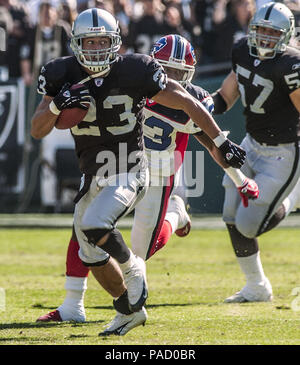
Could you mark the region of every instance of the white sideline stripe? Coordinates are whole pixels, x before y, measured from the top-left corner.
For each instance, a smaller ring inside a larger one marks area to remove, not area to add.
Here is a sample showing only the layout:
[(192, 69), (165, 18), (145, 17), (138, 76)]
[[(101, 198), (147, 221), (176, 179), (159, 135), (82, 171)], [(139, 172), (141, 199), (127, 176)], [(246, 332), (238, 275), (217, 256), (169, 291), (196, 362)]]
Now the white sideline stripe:
[[(73, 223), (73, 217), (69, 214), (0, 214), (0, 227), (5, 228), (16, 228), (20, 227), (31, 228), (71, 228)], [(225, 229), (225, 225), (220, 215), (191, 215), (192, 225), (192, 229)], [(293, 213), (282, 222), (278, 227), (296, 227), (300, 228), (300, 213)], [(131, 228), (133, 223), (133, 218), (130, 216), (121, 219), (118, 224), (118, 228)]]

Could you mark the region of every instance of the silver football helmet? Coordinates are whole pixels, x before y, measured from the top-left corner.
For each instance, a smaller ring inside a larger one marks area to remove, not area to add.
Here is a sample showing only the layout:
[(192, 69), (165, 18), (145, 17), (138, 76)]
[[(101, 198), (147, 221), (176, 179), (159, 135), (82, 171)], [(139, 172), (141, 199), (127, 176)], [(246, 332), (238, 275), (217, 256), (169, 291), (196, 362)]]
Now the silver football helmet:
[[(258, 9), (249, 23), (248, 40), (249, 51), (250, 55), (256, 57), (258, 56), (264, 59), (274, 58), (277, 53), (284, 52), (294, 32), (295, 24), (294, 16), (287, 6), (281, 3), (273, 2), (269, 2)], [(264, 34), (258, 32), (258, 27), (263, 27), (273, 29), (281, 32), (280, 36), (272, 36)], [(275, 44), (274, 47), (270, 47), (270, 43)]]
[[(122, 43), (118, 23), (114, 17), (108, 12), (103, 9), (93, 8), (84, 11), (79, 14), (75, 20), (72, 26), (71, 43), (71, 47), (79, 63), (86, 68), (103, 76), (109, 72), (112, 63), (114, 63), (117, 59), (118, 52)], [(110, 48), (93, 50), (83, 49), (83, 39), (91, 37), (108, 37), (110, 40)]]

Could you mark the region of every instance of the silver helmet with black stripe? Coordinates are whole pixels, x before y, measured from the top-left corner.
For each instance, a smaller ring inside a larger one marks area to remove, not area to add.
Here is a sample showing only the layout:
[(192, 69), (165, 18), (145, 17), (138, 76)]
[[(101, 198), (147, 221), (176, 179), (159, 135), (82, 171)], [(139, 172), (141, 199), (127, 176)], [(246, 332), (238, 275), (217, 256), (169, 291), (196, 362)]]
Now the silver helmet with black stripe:
[[(84, 11), (79, 14), (72, 25), (71, 42), (71, 47), (79, 63), (86, 68), (93, 72), (101, 73), (101, 75), (106, 75), (109, 71), (112, 63), (116, 61), (119, 50), (122, 44), (118, 22), (110, 13), (102, 9), (93, 8)], [(110, 47), (102, 49), (83, 49), (83, 39), (91, 37), (108, 37), (110, 40)]]
[[(248, 43), (250, 55), (257, 57), (257, 56), (264, 59), (274, 58), (277, 53), (284, 52), (295, 29), (295, 23), (294, 16), (288, 7), (281, 3), (273, 2), (269, 2), (260, 7), (254, 15), (249, 24), (248, 39)], [(267, 31), (261, 31), (261, 28), (277, 31), (278, 35), (271, 34)]]

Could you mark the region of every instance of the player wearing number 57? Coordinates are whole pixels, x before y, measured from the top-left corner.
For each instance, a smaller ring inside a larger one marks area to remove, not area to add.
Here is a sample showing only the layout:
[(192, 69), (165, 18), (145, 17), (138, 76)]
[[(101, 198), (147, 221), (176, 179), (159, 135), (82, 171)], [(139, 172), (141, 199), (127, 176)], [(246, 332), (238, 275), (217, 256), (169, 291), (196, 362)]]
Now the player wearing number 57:
[[(148, 296), (144, 261), (134, 255), (124, 242), (121, 234), (116, 227), (118, 220), (132, 210), (144, 195), (148, 184), (148, 172), (143, 141), (142, 129), (144, 118), (143, 109), (147, 98), (165, 106), (183, 110), (214, 142), (227, 163), (233, 167), (242, 167), (245, 157), (244, 150), (227, 139), (204, 106), (187, 92), (178, 82), (168, 79), (162, 67), (156, 60), (149, 56), (137, 54), (119, 55), (121, 43), (120, 33), (117, 21), (111, 14), (101, 9), (92, 8), (80, 13), (73, 24), (71, 44), (74, 56), (55, 59), (44, 66), (39, 77), (38, 91), (44, 95), (32, 119), (31, 133), (34, 138), (44, 138), (57, 124), (60, 129), (62, 120), (65, 126), (69, 123), (73, 137), (81, 171), (83, 174), (82, 185), (76, 200), (74, 216), (74, 226), (80, 248), (79, 257), (85, 265), (90, 267), (105, 265), (112, 256), (116, 260), (123, 274), (128, 293), (129, 311), (140, 312)], [(74, 126), (74, 108), (87, 111), (82, 121), (78, 120)]]
[(247, 158), (242, 170), (246, 175), (256, 181), (260, 189), (260, 194), (257, 200), (250, 201), (246, 210), (240, 202), (240, 198), (231, 180), (224, 176), (225, 198), (223, 212), (223, 218), (227, 226), (234, 250), (241, 268), (246, 278), (246, 286), (240, 291), (225, 300), (226, 302), (267, 301), (272, 300), (272, 287), (262, 268), (257, 240), (258, 236), (276, 226), (298, 203), (300, 192), (300, 170), (299, 149), (300, 127), (299, 121), (300, 105), (300, 51), (287, 45), (294, 31), (294, 16), (286, 6), (280, 3), (271, 2), (264, 5), (255, 13), (249, 25), (248, 37), (243, 38), (232, 49), (232, 71), (224, 80), (220, 89), (213, 94), (215, 113), (221, 114), (231, 107), (239, 97), (243, 103), (247, 134), (241, 144), (247, 152)]

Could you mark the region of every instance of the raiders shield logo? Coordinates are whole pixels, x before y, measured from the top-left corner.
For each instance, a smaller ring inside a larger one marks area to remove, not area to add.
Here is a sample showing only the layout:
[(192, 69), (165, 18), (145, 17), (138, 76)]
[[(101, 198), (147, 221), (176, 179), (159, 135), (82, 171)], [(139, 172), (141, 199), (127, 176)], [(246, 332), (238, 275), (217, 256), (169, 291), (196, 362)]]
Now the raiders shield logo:
[(103, 78), (96, 78), (94, 81), (96, 86), (99, 87), (103, 84)]
[(258, 65), (262, 62), (258, 59), (255, 59), (254, 61), (254, 65), (255, 67), (260, 66)]

